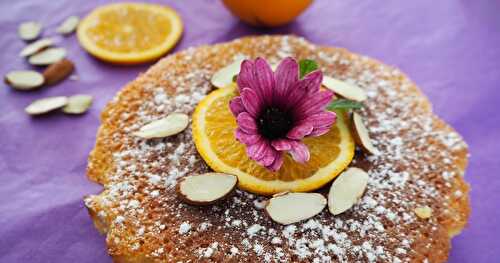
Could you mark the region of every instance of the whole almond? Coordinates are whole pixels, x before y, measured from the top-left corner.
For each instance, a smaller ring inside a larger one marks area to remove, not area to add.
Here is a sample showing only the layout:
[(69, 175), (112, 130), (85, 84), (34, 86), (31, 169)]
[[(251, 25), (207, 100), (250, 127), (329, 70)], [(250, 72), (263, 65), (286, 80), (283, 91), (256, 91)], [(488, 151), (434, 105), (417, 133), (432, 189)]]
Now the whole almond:
[(74, 65), (71, 61), (67, 59), (64, 59), (60, 61), (53, 64), (46, 68), (46, 69), (43, 73), (43, 75), (45, 79), (45, 84), (48, 85), (53, 85), (58, 83), (68, 77), (72, 73), (74, 69)]

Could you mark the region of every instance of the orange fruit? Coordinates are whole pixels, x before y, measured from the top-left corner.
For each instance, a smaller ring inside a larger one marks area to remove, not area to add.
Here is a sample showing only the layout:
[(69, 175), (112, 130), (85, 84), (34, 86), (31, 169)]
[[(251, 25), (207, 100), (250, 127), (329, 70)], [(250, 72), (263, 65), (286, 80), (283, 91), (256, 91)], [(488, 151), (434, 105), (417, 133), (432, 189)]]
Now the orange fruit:
[(160, 5), (140, 3), (117, 3), (99, 7), (95, 9), (80, 22), (77, 32), (78, 39), (82, 47), (91, 54), (98, 58), (109, 62), (121, 64), (135, 64), (150, 61), (157, 59), (163, 55), (175, 45), (179, 40), (183, 30), (182, 22), (178, 14), (172, 9), (168, 7)]
[(229, 109), (229, 102), (236, 94), (235, 84), (228, 87), (219, 89), (206, 96), (197, 106), (193, 114), (192, 127), (194, 142), (199, 153), (209, 166), (216, 171), (236, 175), (239, 180), (239, 187), (250, 192), (269, 195), (285, 191), (303, 192), (317, 189), (329, 182), (349, 165), (354, 155), (355, 145), (349, 129), (347, 115), (342, 111), (337, 112), (337, 120), (328, 133), (322, 136), (305, 138), (304, 143), (308, 146), (311, 156), (309, 161), (304, 164), (297, 163), (286, 153), (284, 157), (284, 162), (280, 170), (272, 172), (261, 166), (247, 156), (245, 145), (236, 140), (234, 133), (237, 126), (236, 120)]
[(299, 15), (311, 4), (312, 0), (292, 0), (294, 1), (286, 0), (223, 0), (224, 5), (230, 10), (232, 14), (238, 17), (245, 22), (252, 25), (270, 27), (283, 25), (289, 23)]

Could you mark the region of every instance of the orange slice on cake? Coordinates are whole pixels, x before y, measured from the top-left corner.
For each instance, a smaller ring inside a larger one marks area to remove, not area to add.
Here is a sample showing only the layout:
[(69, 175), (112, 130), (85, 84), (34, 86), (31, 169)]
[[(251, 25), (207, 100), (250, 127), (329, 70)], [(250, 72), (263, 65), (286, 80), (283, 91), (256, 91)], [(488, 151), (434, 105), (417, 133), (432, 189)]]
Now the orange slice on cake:
[(306, 137), (303, 142), (308, 146), (310, 153), (310, 160), (303, 164), (294, 161), (290, 155), (286, 154), (281, 169), (275, 172), (270, 171), (248, 157), (245, 150), (245, 146), (236, 139), (234, 133), (237, 127), (236, 120), (229, 108), (229, 101), (237, 95), (234, 85), (214, 91), (204, 98), (197, 106), (193, 115), (193, 135), (196, 148), (202, 157), (213, 170), (238, 176), (240, 188), (255, 193), (269, 195), (285, 191), (303, 192), (313, 190), (321, 187), (332, 180), (349, 165), (354, 155), (355, 145), (349, 129), (347, 114), (341, 111), (337, 111), (337, 120), (328, 133), (318, 137)]

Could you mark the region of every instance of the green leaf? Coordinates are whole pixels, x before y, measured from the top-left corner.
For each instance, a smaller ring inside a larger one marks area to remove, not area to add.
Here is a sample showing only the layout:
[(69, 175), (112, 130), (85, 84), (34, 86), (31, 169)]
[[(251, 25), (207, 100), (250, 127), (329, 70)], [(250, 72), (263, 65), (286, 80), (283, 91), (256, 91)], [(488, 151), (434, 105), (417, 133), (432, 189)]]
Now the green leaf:
[(235, 74), (232, 78), (232, 82), (237, 82), (238, 74)]
[(363, 107), (363, 104), (360, 102), (344, 99), (337, 99), (333, 101), (327, 106), (328, 111), (329, 110), (346, 109), (359, 109)]
[(317, 69), (318, 69), (318, 64), (313, 60), (308, 59), (304, 59), (299, 61), (299, 66), (300, 78), (302, 78), (309, 73)]

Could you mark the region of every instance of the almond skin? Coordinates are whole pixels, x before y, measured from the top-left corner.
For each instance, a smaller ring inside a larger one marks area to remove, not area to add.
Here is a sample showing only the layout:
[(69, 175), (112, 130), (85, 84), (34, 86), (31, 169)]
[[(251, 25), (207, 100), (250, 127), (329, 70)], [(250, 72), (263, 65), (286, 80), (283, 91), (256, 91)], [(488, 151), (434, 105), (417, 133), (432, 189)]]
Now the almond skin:
[(45, 84), (48, 85), (54, 85), (60, 82), (66, 78), (72, 73), (74, 69), (74, 65), (71, 61), (67, 59), (64, 59), (51, 65), (43, 72), (43, 75), (45, 79)]

